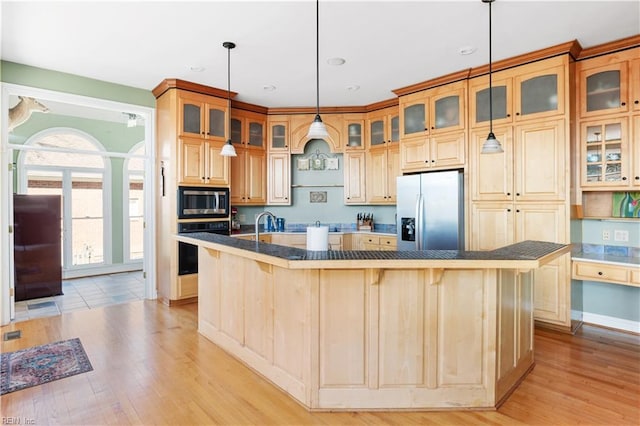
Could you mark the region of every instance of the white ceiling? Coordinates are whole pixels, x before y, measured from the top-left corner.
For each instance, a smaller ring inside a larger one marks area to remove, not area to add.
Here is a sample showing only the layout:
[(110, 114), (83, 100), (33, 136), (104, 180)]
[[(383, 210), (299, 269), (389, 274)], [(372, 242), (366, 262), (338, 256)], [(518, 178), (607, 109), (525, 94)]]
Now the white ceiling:
[[(143, 1), (111, 2), (5, 1), (1, 2), (2, 27), (1, 58), (5, 60), (150, 90), (166, 78), (177, 78), (225, 89), (227, 85), (227, 50), (221, 46), (224, 41), (234, 41), (238, 46), (231, 53), (231, 90), (239, 93), (236, 99), (269, 107), (316, 106), (315, 1)], [(334, 106), (366, 105), (395, 97), (392, 90), (488, 62), (488, 5), (479, 0), (441, 1), (358, 1), (320, 0), (320, 104)], [(577, 39), (584, 48), (640, 33), (640, 1), (546, 1), (496, 0), (493, 4), (493, 59), (498, 60)], [(343, 66), (327, 65), (327, 58), (342, 57), (347, 61)], [(459, 54), (459, 48), (467, 46), (478, 49), (466, 57)], [(190, 71), (192, 66), (205, 67), (203, 73)], [(264, 91), (266, 85), (275, 85), (276, 91)], [(346, 89), (354, 85), (361, 87), (356, 91)]]

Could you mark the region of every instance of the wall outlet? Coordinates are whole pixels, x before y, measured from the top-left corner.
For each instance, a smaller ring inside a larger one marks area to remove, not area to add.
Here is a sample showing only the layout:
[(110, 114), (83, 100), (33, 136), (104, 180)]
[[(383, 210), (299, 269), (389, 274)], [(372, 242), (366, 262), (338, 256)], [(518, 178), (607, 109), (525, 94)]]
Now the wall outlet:
[(614, 239), (615, 241), (624, 242), (628, 242), (629, 240), (629, 235), (628, 231), (624, 230), (614, 230)]
[(602, 240), (608, 241), (609, 239), (610, 241), (610, 231), (608, 230), (603, 230), (602, 233)]

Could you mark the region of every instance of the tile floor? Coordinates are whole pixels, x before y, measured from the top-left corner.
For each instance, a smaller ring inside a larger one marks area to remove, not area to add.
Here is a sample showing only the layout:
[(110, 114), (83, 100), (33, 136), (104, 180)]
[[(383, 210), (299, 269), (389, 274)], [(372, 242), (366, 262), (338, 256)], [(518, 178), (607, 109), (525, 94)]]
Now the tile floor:
[(13, 322), (18, 322), (35, 318), (59, 315), (66, 312), (87, 309), (92, 309), (105, 306), (144, 299), (144, 282), (142, 270), (133, 272), (105, 275), (64, 280), (62, 284), (63, 295), (15, 302), (15, 317)]

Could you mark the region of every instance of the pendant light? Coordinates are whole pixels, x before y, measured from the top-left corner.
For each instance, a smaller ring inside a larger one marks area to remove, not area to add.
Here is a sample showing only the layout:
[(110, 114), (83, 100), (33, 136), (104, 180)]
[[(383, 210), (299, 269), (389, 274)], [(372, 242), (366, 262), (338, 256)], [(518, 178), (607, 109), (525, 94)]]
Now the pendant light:
[(236, 47), (235, 43), (226, 41), (228, 42), (223, 42), (223, 46), (228, 50), (228, 96), (228, 128), (228, 137), (226, 143), (221, 151), (221, 156), (233, 157), (237, 156), (236, 152), (231, 140), (231, 103), (230, 80), (230, 50)]
[(316, 139), (322, 139), (329, 138), (328, 132), (320, 116), (319, 99), (319, 27), (319, 0), (316, 0), (316, 96), (316, 115), (309, 129), (307, 136), (307, 140)]
[(500, 143), (496, 138), (493, 132), (493, 112), (492, 79), (492, 22), (491, 5), (495, 0), (480, 0), (484, 3), (489, 3), (489, 102), (490, 124), (490, 130), (486, 140), (482, 145), (481, 154), (485, 154), (500, 153), (504, 152)]

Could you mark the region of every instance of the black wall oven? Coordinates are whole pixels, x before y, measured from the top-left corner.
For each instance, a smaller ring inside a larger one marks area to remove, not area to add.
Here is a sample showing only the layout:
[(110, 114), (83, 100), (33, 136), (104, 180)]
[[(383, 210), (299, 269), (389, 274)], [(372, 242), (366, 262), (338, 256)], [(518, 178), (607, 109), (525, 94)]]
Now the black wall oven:
[(178, 186), (178, 198), (177, 202), (178, 210), (177, 215), (179, 219), (203, 219), (228, 218), (230, 214), (229, 188), (223, 188), (195, 187), (185, 186)]
[[(182, 242), (178, 242), (178, 275), (194, 274), (198, 272), (198, 247), (194, 245)], [(228, 221), (204, 222), (198, 222), (178, 223), (178, 233), (206, 232), (224, 235), (230, 235), (230, 222)]]

